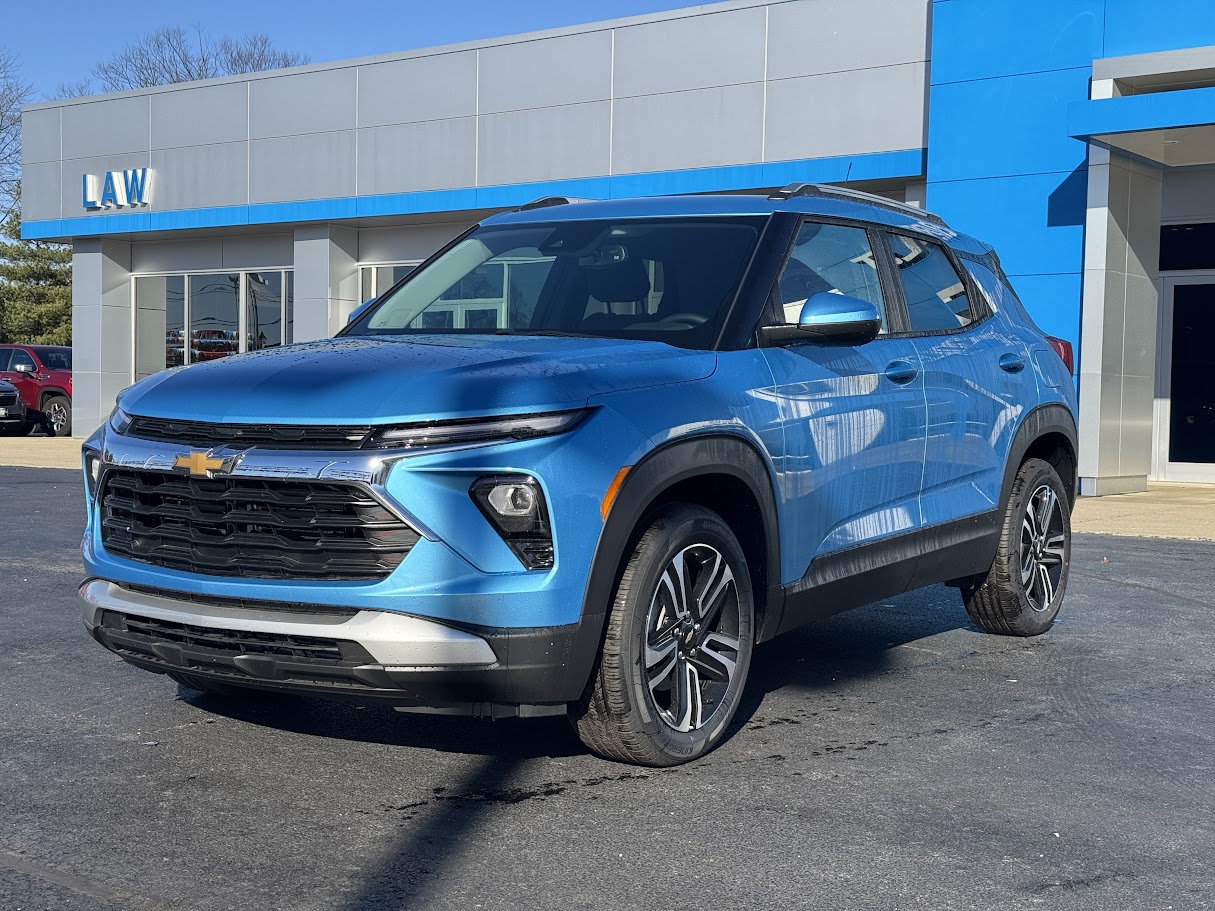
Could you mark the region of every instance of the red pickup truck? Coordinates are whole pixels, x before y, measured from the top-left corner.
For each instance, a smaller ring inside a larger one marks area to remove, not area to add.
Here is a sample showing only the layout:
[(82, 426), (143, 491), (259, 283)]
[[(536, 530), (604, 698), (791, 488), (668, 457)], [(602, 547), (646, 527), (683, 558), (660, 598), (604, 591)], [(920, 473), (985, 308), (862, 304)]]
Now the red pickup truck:
[(27, 409), (28, 419), (23, 425), (0, 425), (0, 435), (25, 435), (40, 425), (49, 436), (67, 436), (71, 434), (72, 348), (55, 346), (0, 344), (0, 379), (16, 386)]

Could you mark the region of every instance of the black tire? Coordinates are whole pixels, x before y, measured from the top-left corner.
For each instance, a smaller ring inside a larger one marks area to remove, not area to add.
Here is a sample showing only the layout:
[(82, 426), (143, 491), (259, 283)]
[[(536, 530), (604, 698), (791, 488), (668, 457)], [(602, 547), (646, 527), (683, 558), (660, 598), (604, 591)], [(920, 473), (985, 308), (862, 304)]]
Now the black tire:
[[(754, 643), (754, 600), (745, 556), (729, 526), (718, 515), (699, 507), (675, 504), (652, 516), (617, 582), (602, 649), (585, 697), (571, 708), (571, 718), (584, 745), (604, 758), (650, 766), (673, 766), (703, 756), (720, 743), (737, 708), (746, 680)], [(692, 598), (681, 598), (675, 589), (691, 592)]]
[(65, 437), (71, 434), (72, 413), (70, 400), (66, 397), (61, 395), (50, 396), (43, 404), (42, 411), (42, 424), (44, 431), (48, 436), (57, 437)]
[(253, 690), (213, 680), (205, 676), (175, 671), (165, 672), (168, 677), (185, 687), (205, 694), (226, 697), (248, 696)]
[(1001, 532), (999, 548), (991, 569), (977, 584), (961, 589), (966, 608), (973, 621), (986, 632), (1014, 636), (1035, 636), (1046, 632), (1054, 622), (1064, 598), (1070, 562), (1071, 529), (1070, 498), (1058, 474), (1050, 464), (1040, 459), (1029, 459), (1021, 465), (1012, 487)]

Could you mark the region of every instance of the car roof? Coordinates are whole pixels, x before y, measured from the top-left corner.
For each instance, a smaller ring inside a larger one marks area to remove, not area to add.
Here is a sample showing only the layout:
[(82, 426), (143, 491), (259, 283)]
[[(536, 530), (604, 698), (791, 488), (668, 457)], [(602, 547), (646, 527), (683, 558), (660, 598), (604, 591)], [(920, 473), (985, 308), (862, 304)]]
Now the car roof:
[(866, 200), (867, 194), (833, 196), (829, 190), (825, 193), (775, 198), (781, 195), (738, 194), (662, 196), (604, 200), (592, 200), (552, 197), (539, 200), (519, 209), (489, 217), (482, 224), (500, 225), (544, 223), (581, 220), (720, 216), (724, 217), (769, 216), (777, 212), (784, 212), (859, 220), (929, 235), (957, 249), (977, 255), (985, 255), (992, 250), (988, 244), (953, 230), (937, 217), (926, 212), (920, 215), (913, 207), (875, 197), (873, 202)]

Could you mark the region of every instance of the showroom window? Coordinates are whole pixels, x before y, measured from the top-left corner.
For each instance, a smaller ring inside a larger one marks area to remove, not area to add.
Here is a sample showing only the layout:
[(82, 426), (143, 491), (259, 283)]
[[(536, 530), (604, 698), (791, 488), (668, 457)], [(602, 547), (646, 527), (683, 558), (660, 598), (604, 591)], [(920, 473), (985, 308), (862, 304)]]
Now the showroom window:
[(361, 300), (365, 301), (373, 299), (386, 292), (394, 285), (417, 267), (418, 262), (404, 262), (400, 263), (374, 264), (365, 264), (360, 266), (360, 278)]
[(242, 352), (290, 344), (293, 339), (293, 271), (242, 271), (138, 276), (133, 280), (135, 353), (134, 376), (136, 381), (166, 368), (211, 360)]

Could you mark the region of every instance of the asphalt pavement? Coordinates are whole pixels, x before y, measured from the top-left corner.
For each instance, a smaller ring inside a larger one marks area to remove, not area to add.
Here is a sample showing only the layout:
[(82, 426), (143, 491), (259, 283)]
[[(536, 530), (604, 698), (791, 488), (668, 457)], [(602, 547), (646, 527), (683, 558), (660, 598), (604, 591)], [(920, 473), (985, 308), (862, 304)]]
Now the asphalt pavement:
[(545, 909), (1179, 909), (1215, 909), (1215, 543), (1079, 535), (1075, 539), (1071, 580), (1060, 620), (1047, 636), (1024, 640), (983, 635), (970, 624), (956, 592), (939, 586), (857, 610), (758, 648), (746, 701), (727, 743), (699, 763), (664, 772), (609, 763), (586, 753), (562, 719), (487, 721), (399, 714), (380, 706), (305, 698), (215, 699), (124, 664), (84, 635), (77, 598), (83, 501), (76, 471), (0, 469), (0, 909), (55, 909)]

